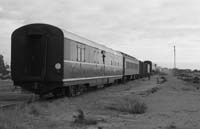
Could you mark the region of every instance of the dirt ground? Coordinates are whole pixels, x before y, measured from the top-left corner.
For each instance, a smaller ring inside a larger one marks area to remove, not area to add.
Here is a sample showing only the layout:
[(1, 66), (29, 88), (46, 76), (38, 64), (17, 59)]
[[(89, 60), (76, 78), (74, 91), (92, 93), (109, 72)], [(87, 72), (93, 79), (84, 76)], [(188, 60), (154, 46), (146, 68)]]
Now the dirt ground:
[[(125, 84), (116, 85), (106, 88), (91, 92), (77, 97), (71, 98), (64, 98), (56, 100), (47, 101), (34, 103), (28, 106), (31, 107), (37, 107), (38, 112), (42, 112), (37, 115), (33, 116), (31, 127), (39, 127), (51, 129), (200, 129), (200, 91), (190, 84), (178, 79), (170, 74), (166, 75), (167, 81), (161, 84), (157, 84), (157, 75), (152, 77), (150, 81), (146, 78), (132, 81)], [(108, 106), (114, 103), (118, 102), (118, 100), (125, 97), (133, 98), (146, 103), (147, 107), (147, 111), (143, 114), (132, 114), (108, 109)], [(73, 123), (74, 119), (73, 117), (77, 112), (78, 109), (81, 109), (84, 113), (86, 118), (97, 121), (97, 123), (93, 125), (77, 124)], [(151, 90), (153, 89), (157, 86), (156, 90)]]

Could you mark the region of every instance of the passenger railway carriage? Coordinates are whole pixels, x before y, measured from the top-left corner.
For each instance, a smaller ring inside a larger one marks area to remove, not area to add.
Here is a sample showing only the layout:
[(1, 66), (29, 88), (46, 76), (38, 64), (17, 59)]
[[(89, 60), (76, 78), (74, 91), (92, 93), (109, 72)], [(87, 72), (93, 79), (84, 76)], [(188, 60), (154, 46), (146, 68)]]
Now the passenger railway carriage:
[(134, 57), (131, 56), (124, 53), (122, 53), (123, 57), (123, 64), (124, 62), (123, 67), (123, 74), (124, 80), (131, 80), (135, 79), (139, 77), (139, 60), (138, 60)]
[(79, 85), (83, 84), (91, 87), (92, 86), (101, 86), (105, 84), (113, 83), (122, 79), (123, 73), (123, 59), (122, 54), (118, 52), (108, 48), (102, 45), (100, 45), (91, 41), (73, 34), (69, 32), (64, 31), (64, 36), (65, 34), (64, 41), (64, 71), (63, 82), (64, 86), (70, 86)]
[(69, 32), (62, 30), (54, 26), (46, 24), (31, 24), (19, 28), (14, 31), (12, 35), (11, 52), (11, 71), (12, 79), (15, 85), (22, 87), (22, 88), (41, 95), (52, 92), (54, 95), (65, 94), (72, 96), (85, 90), (90, 87), (97, 86), (103, 86), (106, 84), (117, 82), (124, 80), (134, 79), (139, 77), (143, 77), (147, 74), (147, 70), (148, 62), (146, 63), (142, 62), (131, 56), (121, 52), (115, 51), (109, 48), (86, 39)]
[(139, 62), (139, 77), (142, 78), (143, 78), (145, 73), (144, 70), (144, 62), (140, 61)]
[(145, 61), (143, 62), (147, 65), (146, 68), (146, 72), (147, 74), (151, 74), (152, 72), (152, 62), (150, 61)]

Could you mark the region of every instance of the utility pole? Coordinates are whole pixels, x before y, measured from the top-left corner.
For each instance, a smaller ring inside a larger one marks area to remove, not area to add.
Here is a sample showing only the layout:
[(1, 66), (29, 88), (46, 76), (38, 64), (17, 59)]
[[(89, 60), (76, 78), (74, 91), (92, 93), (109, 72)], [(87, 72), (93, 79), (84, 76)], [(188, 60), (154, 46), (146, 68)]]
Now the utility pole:
[(176, 69), (176, 46), (174, 46), (174, 69)]

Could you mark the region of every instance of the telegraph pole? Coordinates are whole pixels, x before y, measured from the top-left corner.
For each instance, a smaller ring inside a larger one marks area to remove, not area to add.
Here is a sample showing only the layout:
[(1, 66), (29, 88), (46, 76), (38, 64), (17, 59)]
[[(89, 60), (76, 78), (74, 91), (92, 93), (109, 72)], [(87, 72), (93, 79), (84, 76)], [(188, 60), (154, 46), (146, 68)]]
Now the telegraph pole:
[(174, 46), (174, 69), (176, 69), (176, 46)]

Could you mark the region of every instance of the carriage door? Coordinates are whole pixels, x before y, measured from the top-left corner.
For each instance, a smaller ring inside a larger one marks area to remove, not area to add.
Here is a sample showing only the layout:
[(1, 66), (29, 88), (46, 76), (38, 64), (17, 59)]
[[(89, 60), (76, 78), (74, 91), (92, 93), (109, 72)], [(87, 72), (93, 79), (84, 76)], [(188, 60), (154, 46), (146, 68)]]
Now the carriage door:
[(105, 59), (106, 55), (105, 57), (105, 51), (101, 51), (103, 64), (103, 76), (105, 76)]
[(44, 77), (46, 66), (46, 56), (47, 42), (45, 37), (43, 36), (45, 35), (37, 34), (32, 34), (27, 36), (27, 42), (26, 46), (27, 54), (25, 55), (26, 57), (25, 71), (27, 76), (31, 79), (42, 79), (42, 77)]

